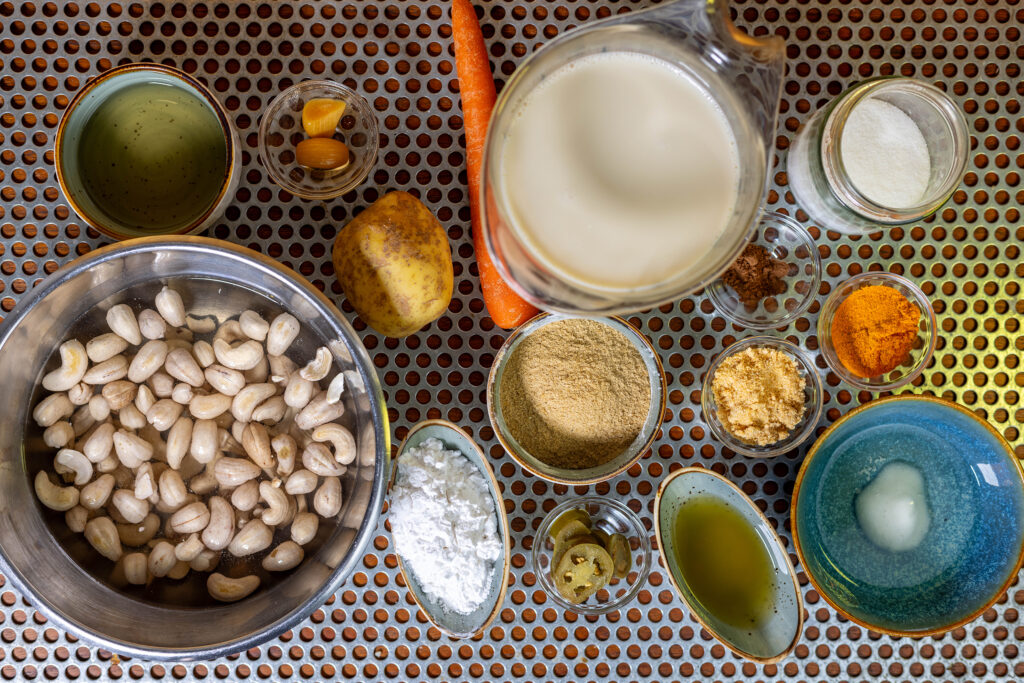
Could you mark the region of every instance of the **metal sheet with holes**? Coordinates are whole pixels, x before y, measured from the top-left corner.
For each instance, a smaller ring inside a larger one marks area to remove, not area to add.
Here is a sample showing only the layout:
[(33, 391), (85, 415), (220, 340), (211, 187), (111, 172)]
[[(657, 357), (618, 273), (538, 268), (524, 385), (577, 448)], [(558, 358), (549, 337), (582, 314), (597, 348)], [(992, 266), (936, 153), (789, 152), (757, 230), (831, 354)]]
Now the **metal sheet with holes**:
[[(487, 423), (483, 400), (486, 372), (503, 335), (484, 318), (472, 264), (457, 94), (445, 4), (427, 0), (368, 0), (306, 3), (206, 2), (78, 3), (4, 0), (0, 9), (0, 313), (8, 313), (35, 281), (104, 241), (74, 218), (56, 186), (51, 148), (60, 112), (83, 81), (111, 66), (144, 58), (177, 65), (209, 82), (232, 114), (245, 146), (243, 182), (225, 218), (210, 234), (266, 252), (298, 270), (333, 297), (360, 331), (384, 383), (397, 440), (419, 419), (444, 416), (468, 428), (488, 451), (502, 484), (514, 538), (512, 579), (506, 604), (492, 628), (476, 642), (453, 642), (429, 628), (402, 587), (383, 522), (372, 549), (345, 587), (300, 627), (262, 647), (219, 661), (174, 666), (124, 660), (88, 647), (52, 627), (9, 585), (0, 586), (0, 677), (7, 679), (297, 680), (330, 678), (472, 680), (627, 679), (854, 680), (867, 678), (1012, 680), (1024, 675), (1017, 642), (1024, 632), (1017, 624), (1024, 593), (1017, 585), (978, 621), (941, 638), (897, 639), (868, 632), (838, 618), (803, 580), (808, 617), (801, 645), (785, 663), (763, 667), (739, 661), (694, 625), (658, 567), (637, 602), (617, 615), (585, 620), (548, 605), (527, 566), (532, 530), (566, 490), (527, 476), (502, 453)], [(1021, 300), (1020, 149), (1020, 38), (1024, 9), (1016, 1), (735, 1), (736, 22), (751, 32), (786, 37), (790, 61), (777, 135), (776, 171), (767, 205), (801, 217), (786, 186), (785, 160), (794, 131), (810, 113), (855, 80), (897, 72), (937, 83), (958, 100), (972, 129), (972, 158), (963, 187), (935, 218), (907, 228), (856, 240), (812, 228), (827, 268), (821, 295), (850, 274), (878, 268), (910, 275), (932, 297), (944, 331), (933, 364), (912, 389), (953, 398), (986, 415), (1024, 457), (1021, 423)], [(457, 291), (448, 316), (406, 341), (386, 340), (366, 329), (339, 295), (329, 259), (331, 240), (349, 217), (391, 187), (418, 192), (448, 228), (454, 251)], [(671, 389), (665, 428), (652, 451), (627, 473), (593, 489), (623, 499), (650, 524), (653, 492), (668, 468), (697, 463), (727, 473), (764, 508), (790, 546), (788, 501), (802, 452), (763, 462), (722, 453), (700, 420), (698, 398), (701, 375), (714, 353), (745, 333), (724, 323), (703, 296), (694, 296), (631, 319), (660, 347)], [(312, 76), (338, 79), (368, 96), (382, 125), (381, 157), (369, 181), (357, 191), (330, 203), (308, 203), (287, 197), (268, 180), (255, 156), (258, 114), (283, 87)], [(647, 5), (623, 0), (478, 0), (498, 82), (542, 42), (584, 21)], [(828, 373), (824, 425), (869, 396), (853, 392)], [(813, 351), (816, 305), (783, 334)]]

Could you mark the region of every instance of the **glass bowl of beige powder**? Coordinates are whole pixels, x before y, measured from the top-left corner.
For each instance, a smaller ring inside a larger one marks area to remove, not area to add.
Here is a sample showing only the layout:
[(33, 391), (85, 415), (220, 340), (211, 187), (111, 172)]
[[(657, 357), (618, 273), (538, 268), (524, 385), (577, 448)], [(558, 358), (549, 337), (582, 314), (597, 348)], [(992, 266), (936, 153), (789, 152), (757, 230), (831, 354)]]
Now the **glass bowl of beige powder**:
[(807, 354), (788, 340), (769, 336), (754, 336), (742, 340), (725, 349), (710, 365), (704, 378), (701, 399), (703, 417), (716, 439), (735, 452), (752, 457), (773, 457), (795, 449), (813, 435), (822, 409), (822, 384), (814, 364)]
[(609, 479), (631, 467), (652, 444), (661, 425), (667, 391), (660, 358), (649, 340), (627, 321), (616, 317), (589, 318), (544, 312), (527, 322), (509, 337), (494, 359), (487, 387), (487, 403), (490, 420), (501, 445), (525, 470), (550, 481), (571, 485), (595, 483)]

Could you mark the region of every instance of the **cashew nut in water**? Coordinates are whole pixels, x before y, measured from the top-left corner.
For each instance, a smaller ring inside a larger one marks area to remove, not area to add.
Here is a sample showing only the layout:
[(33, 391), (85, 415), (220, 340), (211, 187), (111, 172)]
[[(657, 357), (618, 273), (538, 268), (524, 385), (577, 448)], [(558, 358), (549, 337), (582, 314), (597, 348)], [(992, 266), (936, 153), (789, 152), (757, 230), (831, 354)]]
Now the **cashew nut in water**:
[(93, 418), (89, 409), (88, 405), (78, 407), (72, 414), (71, 423), (75, 432), (76, 438), (82, 436), (94, 426), (96, 421)]
[(141, 523), (124, 523), (116, 525), (116, 532), (118, 537), (123, 545), (131, 547), (141, 547), (150, 541), (156, 534), (160, 527), (161, 520), (157, 514), (149, 513)]
[(252, 422), (264, 423), (273, 425), (278, 423), (283, 420), (287, 411), (287, 407), (282, 396), (272, 396), (254, 409), (251, 416)]
[(179, 469), (183, 458), (188, 451), (192, 441), (193, 429), (193, 423), (190, 418), (183, 416), (177, 419), (168, 432), (166, 444), (166, 457), (168, 465), (173, 469)]
[(95, 550), (105, 557), (115, 562), (119, 560), (122, 554), (121, 543), (116, 526), (111, 518), (103, 516), (91, 519), (87, 522), (84, 532), (85, 538)]
[(254, 422), (250, 422), (243, 428), (241, 443), (246, 453), (259, 468), (270, 469), (275, 465), (271, 449), (269, 433), (264, 425)]
[(300, 330), (299, 322), (295, 317), (287, 313), (281, 313), (270, 324), (266, 339), (266, 350), (269, 355), (283, 355), (298, 335)]
[(223, 339), (215, 339), (212, 344), (217, 361), (222, 365), (232, 369), (244, 371), (255, 367), (260, 361), (264, 354), (264, 347), (258, 342), (251, 340), (233, 346)]
[(75, 533), (83, 533), (89, 516), (89, 510), (80, 505), (76, 505), (68, 510), (65, 514), (65, 521), (70, 530)]
[(55, 470), (59, 473), (69, 472), (74, 473), (74, 484), (77, 486), (83, 486), (89, 482), (92, 478), (93, 472), (93, 466), (89, 459), (82, 453), (72, 449), (64, 448), (59, 450), (55, 458)]
[(120, 462), (115, 455), (111, 454), (96, 464), (96, 470), (101, 473), (110, 473), (122, 466)]
[(318, 530), (319, 521), (319, 517), (315, 514), (311, 512), (301, 512), (296, 515), (290, 526), (290, 539), (299, 545), (305, 545), (314, 539)]
[(141, 463), (150, 459), (153, 453), (153, 446), (139, 436), (124, 430), (118, 430), (113, 435), (113, 442), (115, 453), (123, 465), (131, 469), (138, 467)]
[(189, 351), (184, 348), (173, 348), (167, 354), (164, 366), (165, 371), (172, 377), (180, 381), (185, 382), (197, 388), (203, 386), (205, 379), (203, 372)]
[(181, 327), (186, 324), (184, 304), (179, 293), (165, 286), (155, 297), (155, 305), (157, 310), (167, 323), (169, 325), (173, 327)]
[(326, 400), (328, 404), (335, 404), (340, 401), (344, 388), (345, 383), (344, 374), (339, 372), (331, 381), (326, 392)]
[(289, 407), (300, 410), (306, 407), (312, 398), (315, 392), (317, 387), (315, 383), (301, 377), (299, 373), (294, 373), (290, 377), (286, 386), (283, 397), (285, 402)]
[(145, 338), (151, 340), (162, 339), (166, 333), (166, 322), (158, 312), (151, 309), (145, 309), (138, 314), (138, 322), (141, 334)]
[(116, 482), (115, 478), (112, 474), (104, 473), (91, 482), (82, 487), (79, 498), (79, 504), (89, 510), (96, 510), (106, 505), (110, 497)]
[(280, 355), (268, 355), (268, 361), (271, 375), (270, 380), (277, 384), (287, 384), (291, 376), (297, 372), (298, 366), (288, 356)]
[(267, 503), (268, 509), (262, 514), (262, 519), (268, 526), (276, 526), (287, 522), (292, 516), (294, 511), (290, 497), (284, 491), (267, 481), (261, 481), (259, 487), (261, 499)]
[(206, 548), (198, 533), (193, 533), (186, 539), (178, 543), (175, 547), (175, 554), (177, 559), (186, 562), (191, 562)]
[(236, 342), (241, 342), (248, 341), (249, 337), (244, 334), (238, 321), (236, 320), (228, 320), (221, 324), (217, 329), (213, 338), (214, 343), (217, 339), (222, 339), (230, 345)]
[(232, 405), (232, 397), (217, 393), (206, 395), (196, 395), (189, 404), (189, 409), (193, 417), (200, 420), (214, 419), (229, 410)]
[(184, 504), (187, 498), (188, 493), (181, 475), (174, 469), (168, 469), (160, 474), (158, 482), (158, 489), (161, 502), (165, 508), (172, 510), (176, 510)]
[(303, 451), (301, 458), (303, 466), (308, 470), (320, 476), (341, 476), (347, 471), (346, 467), (337, 462), (327, 446), (319, 442), (310, 442)]
[(79, 341), (72, 339), (60, 344), (59, 351), (61, 359), (61, 367), (48, 373), (43, 377), (42, 384), (45, 389), (52, 392), (62, 392), (70, 389), (82, 381), (89, 364), (86, 349)]
[(231, 488), (238, 486), (250, 480), (256, 479), (260, 473), (260, 468), (249, 460), (240, 458), (232, 458), (224, 457), (215, 461), (213, 473), (220, 486)]
[(236, 533), (228, 546), (228, 552), (237, 557), (243, 557), (263, 551), (273, 542), (273, 530), (265, 523), (259, 519), (253, 519), (248, 522)]
[(235, 602), (246, 597), (258, 588), (260, 581), (257, 576), (251, 575), (240, 578), (230, 578), (220, 573), (212, 573), (206, 582), (209, 594), (215, 599), (222, 602)]
[(136, 471), (133, 495), (140, 500), (149, 500), (157, 490), (157, 481), (155, 477), (153, 465), (148, 462), (144, 462)]
[(83, 382), (79, 382), (69, 389), (67, 393), (69, 399), (73, 405), (78, 406), (88, 404), (93, 396), (93, 387)]
[(142, 585), (146, 583), (148, 576), (148, 558), (144, 553), (138, 552), (134, 552), (125, 555), (122, 559), (122, 566), (125, 578), (129, 584), (138, 585)]
[(133, 401), (136, 395), (137, 390), (137, 386), (130, 381), (120, 380), (106, 384), (103, 388), (101, 394), (108, 404), (110, 411), (118, 411)]
[(146, 420), (161, 432), (169, 430), (179, 418), (184, 409), (183, 405), (171, 399), (159, 399), (150, 409), (146, 415)]
[(128, 404), (118, 411), (118, 421), (126, 428), (132, 430), (141, 430), (147, 423), (146, 417), (139, 410), (134, 404)]
[(290, 474), (294, 471), (295, 461), (297, 453), (297, 446), (295, 441), (289, 434), (278, 434), (273, 437), (271, 441), (271, 446), (277, 458), (277, 471), (279, 475), (286, 476)]
[(71, 423), (67, 421), (61, 421), (52, 425), (45, 430), (43, 434), (43, 440), (46, 445), (51, 448), (62, 448), (72, 442), (75, 437), (74, 429)]
[(189, 573), (190, 569), (189, 563), (178, 560), (167, 574), (168, 579), (179, 580), (184, 578)]
[(149, 387), (145, 384), (138, 386), (135, 398), (134, 403), (139, 412), (145, 415), (154, 404), (156, 403), (157, 399)]
[(161, 577), (166, 576), (178, 561), (175, 555), (175, 547), (170, 543), (166, 541), (160, 541), (151, 549), (148, 561), (148, 567), (149, 573), (156, 577)]
[(224, 550), (232, 541), (235, 528), (234, 511), (230, 504), (219, 496), (214, 496), (209, 499), (208, 504), (210, 512), (210, 519), (201, 536), (204, 545), (211, 550)]
[(42, 504), (55, 511), (66, 511), (77, 505), (79, 501), (79, 490), (73, 486), (63, 487), (53, 484), (45, 471), (39, 471), (36, 476), (34, 482), (35, 493)]
[(112, 331), (133, 346), (141, 343), (142, 337), (136, 317), (130, 306), (126, 304), (119, 304), (110, 308), (107, 312), (106, 317), (106, 322)]
[(318, 475), (309, 470), (304, 469), (295, 472), (289, 477), (284, 486), (286, 493), (293, 495), (299, 495), (309, 493), (315, 490), (318, 482)]
[(244, 371), (243, 374), (247, 383), (254, 384), (268, 382), (269, 372), (269, 364), (264, 353), (259, 361), (254, 367)]
[(71, 416), (75, 411), (75, 407), (65, 393), (55, 393), (48, 396), (41, 401), (33, 411), (33, 419), (39, 426), (45, 428), (51, 426), (59, 420)]
[(313, 397), (309, 404), (298, 413), (295, 418), (295, 425), (302, 430), (311, 430), (323, 424), (334, 421), (342, 416), (345, 410), (343, 403), (331, 404), (327, 402), (326, 392), (321, 392)]
[(259, 501), (259, 484), (257, 480), (252, 479), (239, 486), (231, 493), (230, 502), (237, 510), (244, 512), (252, 510)]
[(107, 419), (111, 412), (109, 404), (102, 394), (98, 394), (91, 397), (88, 404), (91, 416), (97, 421), (101, 422)]
[(210, 572), (214, 570), (219, 563), (222, 553), (219, 551), (214, 551), (204, 548), (189, 564), (190, 568), (196, 571), (203, 572)]
[(239, 317), (239, 325), (242, 332), (251, 339), (262, 342), (267, 336), (269, 329), (269, 324), (259, 314), (252, 310), (244, 310)]
[(167, 343), (159, 339), (153, 339), (144, 344), (132, 360), (128, 367), (127, 376), (129, 380), (135, 383), (141, 383), (145, 381), (164, 366), (169, 350)]
[(176, 382), (171, 376), (159, 369), (147, 380), (147, 384), (152, 390), (154, 394), (157, 398), (167, 398), (171, 396)]
[(240, 422), (249, 422), (255, 408), (264, 401), (274, 395), (278, 389), (271, 383), (248, 384), (233, 398), (231, 408), (233, 417)]
[(195, 388), (188, 384), (183, 382), (182, 382), (175, 385), (171, 393), (171, 399), (177, 403), (185, 406), (189, 405), (191, 401), (196, 395)]
[(319, 347), (316, 352), (314, 358), (299, 371), (301, 377), (309, 381), (317, 382), (327, 376), (332, 366), (333, 357), (330, 351), (327, 347)]
[(112, 494), (111, 503), (128, 523), (139, 523), (143, 521), (150, 510), (150, 505), (148, 501), (138, 499), (131, 490), (125, 489), (118, 489)]
[(285, 541), (276, 547), (267, 555), (263, 559), (261, 565), (266, 571), (286, 571), (294, 568), (301, 562), (304, 556), (304, 552), (301, 546), (293, 541)]
[(209, 419), (198, 419), (194, 424), (191, 434), (191, 441), (190, 454), (198, 463), (209, 463), (218, 452), (218, 428), (216, 423)]
[(342, 425), (335, 423), (328, 423), (315, 428), (311, 435), (316, 442), (330, 442), (333, 446), (333, 452), (335, 460), (342, 465), (347, 465), (354, 461), (356, 454), (356, 445), (355, 440), (350, 431)]
[(214, 473), (213, 468), (208, 466), (202, 473), (192, 478), (188, 482), (188, 486), (192, 491), (198, 495), (203, 496), (212, 492), (219, 488), (219, 483)]
[(222, 365), (215, 363), (206, 368), (204, 372), (206, 381), (218, 392), (225, 395), (234, 397), (245, 387), (246, 381), (242, 372), (228, 368)]
[(81, 379), (84, 383), (92, 385), (100, 385), (119, 380), (127, 376), (128, 368), (128, 361), (126, 357), (122, 355), (117, 355), (109, 359), (94, 365), (85, 372)]
[(208, 525), (210, 518), (210, 511), (204, 502), (196, 502), (185, 506), (174, 513), (170, 519), (170, 525), (172, 530), (176, 533), (185, 534), (202, 531)]
[(314, 496), (313, 503), (314, 508), (319, 515), (325, 518), (331, 518), (336, 516), (340, 512), (342, 501), (342, 490), (340, 480), (336, 477), (327, 477), (316, 492)]
[(94, 363), (100, 363), (119, 354), (127, 348), (128, 344), (126, 340), (114, 333), (106, 333), (92, 339), (85, 344), (86, 352), (90, 360)]

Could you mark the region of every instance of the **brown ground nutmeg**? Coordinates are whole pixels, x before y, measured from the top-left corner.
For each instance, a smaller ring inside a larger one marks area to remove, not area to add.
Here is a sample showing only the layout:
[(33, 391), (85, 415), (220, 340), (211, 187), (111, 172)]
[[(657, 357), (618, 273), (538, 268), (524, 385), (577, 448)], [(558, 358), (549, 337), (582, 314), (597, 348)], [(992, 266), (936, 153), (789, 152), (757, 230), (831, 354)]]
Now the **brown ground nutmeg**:
[(722, 276), (724, 284), (735, 290), (739, 299), (748, 307), (755, 307), (764, 298), (785, 292), (786, 285), (783, 279), (789, 272), (789, 265), (773, 257), (765, 247), (757, 244), (748, 244), (734, 263)]

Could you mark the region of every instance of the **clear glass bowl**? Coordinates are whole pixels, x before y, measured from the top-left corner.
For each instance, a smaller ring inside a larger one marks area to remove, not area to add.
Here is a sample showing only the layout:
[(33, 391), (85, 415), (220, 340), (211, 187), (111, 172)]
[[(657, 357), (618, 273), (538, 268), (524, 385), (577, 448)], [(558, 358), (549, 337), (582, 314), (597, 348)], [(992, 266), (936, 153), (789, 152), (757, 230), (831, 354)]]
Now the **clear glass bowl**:
[(781, 294), (764, 298), (754, 306), (750, 306), (742, 301), (734, 290), (718, 278), (705, 290), (708, 297), (719, 312), (729, 320), (745, 328), (763, 330), (783, 327), (794, 321), (808, 309), (818, 292), (820, 286), (822, 267), (817, 248), (811, 235), (802, 225), (790, 217), (777, 212), (769, 212), (762, 217), (750, 242), (764, 247), (772, 257), (786, 263), (789, 269), (787, 275), (782, 278), (786, 288)]
[(657, 436), (664, 415), (667, 386), (659, 355), (649, 340), (627, 321), (617, 317), (589, 318), (607, 325), (624, 335), (634, 346), (640, 354), (647, 370), (651, 389), (651, 403), (641, 431), (627, 449), (602, 465), (585, 469), (568, 469), (551, 466), (531, 454), (512, 436), (502, 414), (500, 395), (503, 373), (511, 353), (522, 340), (545, 325), (562, 320), (578, 318), (582, 316), (549, 313), (543, 313), (526, 322), (507, 338), (493, 361), (487, 387), (487, 407), (491, 424), (501, 445), (522, 468), (546, 480), (567, 485), (591, 484), (610, 479), (633, 465), (651, 445)]
[[(567, 500), (553, 508), (543, 519), (533, 538), (532, 555), (533, 569), (538, 581), (551, 599), (563, 608), (585, 615), (602, 615), (619, 609), (634, 599), (645, 584), (651, 568), (652, 556), (650, 539), (653, 533), (647, 529), (639, 517), (621, 502), (597, 496), (587, 496)], [(595, 528), (611, 533), (619, 533), (626, 537), (632, 551), (632, 568), (625, 579), (613, 578), (607, 586), (593, 595), (583, 604), (574, 604), (565, 599), (556, 588), (550, 574), (554, 544), (548, 533), (552, 523), (565, 512), (572, 509), (583, 509), (589, 514)]]
[[(783, 339), (767, 336), (754, 336), (742, 340), (727, 348), (713, 361), (704, 377), (701, 395), (701, 406), (704, 419), (717, 439), (734, 451), (752, 457), (773, 457), (797, 448), (813, 434), (822, 410), (822, 384), (814, 364), (808, 355), (793, 343)], [(797, 362), (798, 368), (805, 381), (805, 410), (802, 419), (785, 438), (772, 444), (760, 446), (740, 440), (725, 429), (718, 416), (718, 407), (711, 387), (717, 370), (725, 359), (748, 348), (772, 348), (784, 352)]]
[[(932, 358), (936, 343), (936, 316), (930, 301), (921, 289), (904, 277), (886, 272), (871, 272), (855, 276), (837, 286), (827, 298), (820, 311), (817, 326), (817, 335), (822, 355), (830, 369), (851, 385), (857, 388), (874, 392), (892, 391), (912, 381), (921, 374)], [(831, 337), (831, 327), (836, 312), (844, 300), (858, 289), (876, 285), (889, 286), (900, 292), (921, 311), (918, 335), (905, 362), (884, 375), (869, 378), (856, 376), (838, 359)]]
[[(264, 167), (275, 183), (292, 194), (307, 199), (330, 199), (341, 195), (359, 186), (366, 178), (377, 161), (379, 142), (378, 122), (371, 105), (360, 95), (342, 84), (325, 80), (311, 80), (294, 85), (281, 92), (264, 111), (259, 127), (258, 150)], [(295, 148), (306, 136), (301, 124), (301, 112), (306, 102), (316, 97), (343, 100), (347, 105), (333, 137), (349, 146), (350, 162), (341, 169), (330, 171), (313, 170), (299, 165), (295, 160)]]

